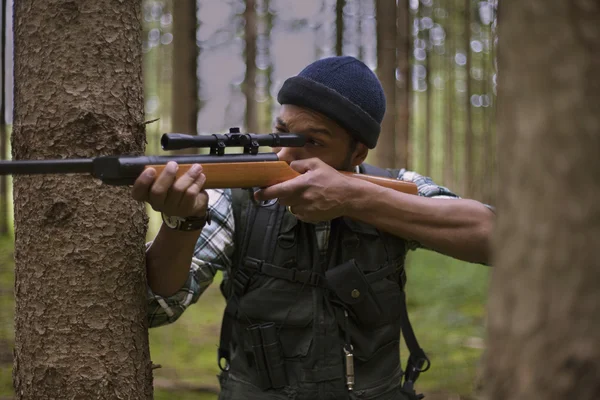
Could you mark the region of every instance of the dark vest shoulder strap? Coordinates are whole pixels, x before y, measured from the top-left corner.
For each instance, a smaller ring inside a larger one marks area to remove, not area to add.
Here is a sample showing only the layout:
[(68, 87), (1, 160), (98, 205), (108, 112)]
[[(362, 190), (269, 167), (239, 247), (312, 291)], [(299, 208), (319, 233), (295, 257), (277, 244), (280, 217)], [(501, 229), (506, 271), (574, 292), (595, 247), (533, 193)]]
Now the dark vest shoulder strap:
[[(401, 315), (402, 323), (401, 328), (403, 336), (410, 353), (404, 375), (403, 390), (414, 393), (414, 384), (421, 373), (429, 369), (430, 365), (430, 361), (424, 351), (420, 346), (418, 342), (410, 321), (406, 304), (405, 293), (402, 289), (402, 296)], [(365, 174), (384, 177), (397, 178), (403, 170), (397, 169), (384, 169), (363, 163), (360, 167), (360, 171)], [(400, 283), (403, 290), (405, 281), (405, 272), (403, 269), (402, 274), (403, 278)]]
[[(239, 309), (239, 299), (245, 292), (254, 272), (246, 268), (239, 268), (243, 263), (243, 258), (250, 256), (260, 260), (270, 260), (272, 256), (274, 243), (273, 236), (279, 229), (278, 223), (280, 214), (285, 210), (275, 204), (270, 207), (278, 207), (276, 212), (269, 211), (264, 207), (259, 207), (254, 203), (252, 190), (232, 189), (232, 203), (235, 225), (234, 239), (235, 245), (231, 274), (228, 278), (227, 287), (221, 290), (227, 297), (227, 304), (225, 308), (222, 322), (218, 352), (218, 359), (219, 367), (224, 371), (229, 368), (230, 352), (233, 324)], [(261, 234), (253, 234), (256, 228), (262, 229)]]
[(218, 366), (223, 371), (229, 370), (230, 356), (230, 347), (232, 334), (233, 322), (237, 313), (239, 304), (236, 294), (243, 290), (247, 283), (249, 278), (240, 273), (238, 267), (240, 260), (240, 256), (246, 247), (251, 230), (250, 225), (254, 219), (254, 207), (251, 206), (251, 200), (252, 192), (248, 190), (238, 189), (232, 189), (232, 206), (233, 210), (235, 227), (234, 232), (234, 238), (235, 248), (232, 263), (232, 267), (227, 282), (223, 281), (221, 285), (221, 290), (227, 301), (223, 316), (220, 334), (220, 341), (217, 353)]

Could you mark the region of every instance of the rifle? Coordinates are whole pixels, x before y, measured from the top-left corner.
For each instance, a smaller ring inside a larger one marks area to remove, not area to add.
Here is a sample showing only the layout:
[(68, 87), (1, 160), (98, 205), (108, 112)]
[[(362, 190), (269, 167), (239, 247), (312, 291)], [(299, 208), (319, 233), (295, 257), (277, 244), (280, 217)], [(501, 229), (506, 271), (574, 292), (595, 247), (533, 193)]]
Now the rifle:
[[(108, 185), (132, 185), (140, 174), (147, 168), (154, 168), (159, 175), (169, 161), (176, 161), (179, 165), (177, 177), (181, 176), (195, 163), (201, 164), (206, 178), (204, 189), (268, 187), (294, 178), (300, 175), (285, 162), (278, 159), (276, 153), (259, 153), (259, 146), (280, 147), (301, 147), (305, 145), (305, 136), (293, 133), (243, 134), (239, 132), (239, 128), (231, 128), (228, 134), (196, 135), (174, 134), (163, 134), (161, 138), (161, 146), (163, 150), (174, 150), (192, 148), (210, 148), (210, 155), (147, 156), (102, 156), (94, 158), (0, 161), (0, 175), (65, 174), (90, 174)], [(376, 176), (340, 171), (345, 175), (364, 180), (408, 194), (418, 194), (416, 184)], [(226, 147), (244, 147), (243, 154), (225, 154)]]

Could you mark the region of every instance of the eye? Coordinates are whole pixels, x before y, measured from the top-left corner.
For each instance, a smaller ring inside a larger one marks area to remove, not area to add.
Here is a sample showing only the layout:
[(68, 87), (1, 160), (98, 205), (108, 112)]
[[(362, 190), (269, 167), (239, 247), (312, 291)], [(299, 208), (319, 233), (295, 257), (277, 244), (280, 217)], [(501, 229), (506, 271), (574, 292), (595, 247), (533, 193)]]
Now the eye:
[(316, 146), (320, 147), (324, 145), (320, 142), (312, 138), (308, 138), (306, 141), (306, 143), (311, 145), (312, 146)]

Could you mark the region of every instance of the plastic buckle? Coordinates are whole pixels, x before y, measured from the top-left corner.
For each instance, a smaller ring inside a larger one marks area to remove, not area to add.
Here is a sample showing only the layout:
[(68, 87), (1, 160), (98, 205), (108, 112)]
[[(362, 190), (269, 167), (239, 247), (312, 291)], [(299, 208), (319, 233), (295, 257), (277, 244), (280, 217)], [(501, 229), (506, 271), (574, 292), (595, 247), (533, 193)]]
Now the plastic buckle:
[(264, 261), (248, 257), (247, 257), (244, 262), (244, 266), (250, 269), (255, 270), (258, 272), (261, 272)]
[(289, 270), (291, 273), (290, 281), (291, 280), (293, 282), (297, 282), (299, 281), (296, 276), (299, 271), (295, 268), (293, 268)]
[(234, 285), (234, 291), (237, 293), (244, 293), (245, 290), (250, 280), (250, 276), (246, 274), (243, 270), (239, 269), (238, 269), (235, 274), (233, 281)]

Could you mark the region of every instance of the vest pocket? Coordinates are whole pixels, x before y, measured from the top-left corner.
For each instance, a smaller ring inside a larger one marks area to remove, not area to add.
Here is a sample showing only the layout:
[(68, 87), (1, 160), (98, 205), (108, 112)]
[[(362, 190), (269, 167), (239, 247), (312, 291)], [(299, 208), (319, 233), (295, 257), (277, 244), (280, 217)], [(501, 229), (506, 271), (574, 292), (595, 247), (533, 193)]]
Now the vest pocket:
[(366, 324), (359, 321), (353, 313), (349, 313), (349, 318), (346, 327), (355, 352), (355, 358), (360, 362), (367, 362), (373, 359), (379, 362), (392, 354), (394, 346), (397, 349), (400, 338), (401, 318), (402, 294), (398, 285), (393, 289), (388, 289), (384, 291), (374, 291), (375, 295), (381, 305), (381, 312), (376, 322)]
[[(240, 300), (238, 320), (243, 324), (271, 322), (276, 324), (284, 358), (304, 357), (308, 354), (312, 343), (312, 329), (313, 315), (312, 288), (304, 288), (304, 290), (289, 290), (289, 285), (287, 290), (264, 287), (260, 287), (245, 294)], [(251, 349), (251, 342), (245, 337), (245, 350)]]
[(326, 271), (326, 280), (329, 287), (335, 294), (351, 311), (359, 323), (366, 325), (372, 324), (379, 320), (382, 313), (382, 309), (377, 299), (363, 273), (359, 268), (353, 259)]

